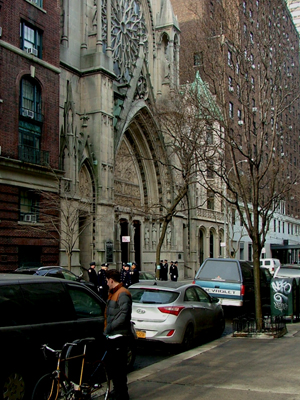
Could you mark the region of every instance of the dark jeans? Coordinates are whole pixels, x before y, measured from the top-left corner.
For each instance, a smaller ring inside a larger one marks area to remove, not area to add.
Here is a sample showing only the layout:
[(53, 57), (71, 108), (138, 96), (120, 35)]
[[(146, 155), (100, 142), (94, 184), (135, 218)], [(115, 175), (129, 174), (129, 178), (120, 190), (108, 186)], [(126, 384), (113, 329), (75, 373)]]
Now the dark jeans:
[(127, 383), (127, 356), (128, 338), (124, 337), (113, 339), (108, 339), (108, 353), (107, 355), (109, 375), (113, 382), (114, 395), (114, 399), (119, 400), (127, 400), (129, 399)]

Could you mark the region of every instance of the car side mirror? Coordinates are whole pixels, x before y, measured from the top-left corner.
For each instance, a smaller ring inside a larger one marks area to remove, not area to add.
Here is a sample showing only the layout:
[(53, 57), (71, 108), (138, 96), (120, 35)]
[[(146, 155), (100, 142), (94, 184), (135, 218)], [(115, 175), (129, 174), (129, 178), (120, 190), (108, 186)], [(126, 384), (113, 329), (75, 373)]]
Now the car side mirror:
[(212, 303), (219, 303), (219, 298), (215, 297), (212, 297)]

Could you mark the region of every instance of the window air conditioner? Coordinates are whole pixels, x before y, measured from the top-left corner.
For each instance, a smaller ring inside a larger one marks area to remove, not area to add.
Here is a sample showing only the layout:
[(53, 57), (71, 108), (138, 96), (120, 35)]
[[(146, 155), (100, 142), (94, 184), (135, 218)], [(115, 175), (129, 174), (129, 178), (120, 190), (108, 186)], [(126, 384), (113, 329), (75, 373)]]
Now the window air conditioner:
[(252, 107), (252, 112), (255, 112), (253, 113), (257, 112), (257, 107)]
[(27, 50), (27, 53), (34, 55), (35, 56), (39, 55), (38, 54), (38, 50), (34, 48), (27, 48), (26, 52)]
[(32, 222), (32, 215), (30, 214), (25, 214), (24, 217), (24, 221), (27, 222)]
[(33, 120), (34, 116), (34, 111), (29, 110), (25, 109), (23, 109), (22, 112), (22, 116), (32, 118)]
[(238, 125), (242, 126), (243, 125), (243, 121), (241, 120), (239, 120), (238, 123)]
[(233, 86), (229, 86), (229, 91), (231, 92), (235, 91), (234, 90)]

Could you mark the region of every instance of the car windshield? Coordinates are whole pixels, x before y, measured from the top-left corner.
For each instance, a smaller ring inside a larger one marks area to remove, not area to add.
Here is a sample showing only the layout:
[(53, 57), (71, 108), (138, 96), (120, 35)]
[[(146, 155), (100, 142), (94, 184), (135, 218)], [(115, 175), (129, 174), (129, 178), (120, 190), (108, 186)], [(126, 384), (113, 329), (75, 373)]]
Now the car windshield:
[(227, 281), (227, 280), (235, 282), (240, 282), (240, 276), (237, 262), (235, 261), (213, 260), (215, 261), (210, 261), (205, 263), (204, 265), (198, 273), (195, 279), (203, 279), (221, 281)]
[(129, 288), (130, 291), (132, 296), (132, 300), (134, 303), (153, 304), (167, 304), (172, 303), (178, 298), (179, 294), (179, 293), (175, 292), (157, 289), (139, 288)]

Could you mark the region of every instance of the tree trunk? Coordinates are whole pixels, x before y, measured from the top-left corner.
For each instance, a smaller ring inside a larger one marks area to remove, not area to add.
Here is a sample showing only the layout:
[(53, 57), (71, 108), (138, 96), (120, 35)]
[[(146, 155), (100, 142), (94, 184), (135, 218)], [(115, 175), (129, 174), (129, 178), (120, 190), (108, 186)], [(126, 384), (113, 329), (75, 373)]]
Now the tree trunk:
[(254, 276), (254, 281), (255, 303), (255, 311), (256, 321), (257, 331), (261, 331), (262, 329), (262, 311), (261, 298), (260, 277), (260, 257), (261, 249), (259, 243), (253, 241), (253, 254)]
[(69, 252), (68, 250), (67, 254), (68, 268), (69, 271), (71, 271), (71, 267), (72, 263), (71, 265), (72, 256), (72, 252)]
[(171, 218), (165, 218), (163, 222), (161, 234), (159, 238), (158, 244), (156, 250), (156, 277), (159, 281), (160, 277), (160, 258), (161, 250), (165, 236), (167, 228), (168, 225), (171, 220)]

